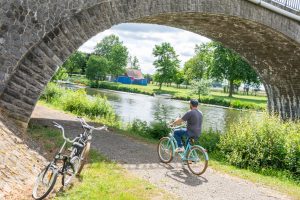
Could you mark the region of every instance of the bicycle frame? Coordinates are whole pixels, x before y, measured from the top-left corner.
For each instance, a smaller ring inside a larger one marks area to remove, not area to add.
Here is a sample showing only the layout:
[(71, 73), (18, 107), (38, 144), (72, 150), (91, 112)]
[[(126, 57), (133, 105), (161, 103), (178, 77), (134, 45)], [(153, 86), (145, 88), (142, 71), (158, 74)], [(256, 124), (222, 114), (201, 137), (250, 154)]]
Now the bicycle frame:
[[(203, 150), (203, 151), (207, 151), (204, 148), (199, 145), (191, 145), (189, 140), (187, 140), (187, 143), (185, 147), (185, 151), (183, 152), (178, 152), (178, 154), (183, 161), (186, 161), (187, 160), (186, 156), (189, 151), (193, 146), (197, 146)], [(173, 154), (172, 156), (174, 157), (176, 153), (175, 154), (175, 150), (179, 147), (178, 146), (177, 142), (174, 136), (174, 131), (177, 130), (175, 129), (180, 127), (177, 127), (173, 128), (172, 128), (171, 132), (169, 134), (169, 141), (171, 144), (173, 150)], [(205, 154), (206, 160), (209, 160), (207, 153)]]

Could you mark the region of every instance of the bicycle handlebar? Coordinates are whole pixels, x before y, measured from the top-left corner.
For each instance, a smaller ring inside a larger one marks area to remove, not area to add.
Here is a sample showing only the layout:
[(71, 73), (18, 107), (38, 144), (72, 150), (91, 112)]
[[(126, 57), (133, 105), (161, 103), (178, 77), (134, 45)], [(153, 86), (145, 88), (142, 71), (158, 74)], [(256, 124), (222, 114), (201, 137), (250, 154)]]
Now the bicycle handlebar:
[(78, 138), (76, 137), (72, 140), (71, 140), (65, 136), (65, 134), (63, 126), (54, 121), (53, 122), (55, 127), (59, 128), (60, 129), (61, 129), (64, 140), (68, 141), (70, 143), (76, 142), (74, 141)]
[(100, 127), (95, 127), (87, 124), (84, 118), (80, 117), (77, 117), (80, 122), (81, 122), (82, 126), (82, 127), (92, 130), (100, 130), (98, 131), (103, 130), (108, 131), (107, 125), (106, 127), (105, 125)]

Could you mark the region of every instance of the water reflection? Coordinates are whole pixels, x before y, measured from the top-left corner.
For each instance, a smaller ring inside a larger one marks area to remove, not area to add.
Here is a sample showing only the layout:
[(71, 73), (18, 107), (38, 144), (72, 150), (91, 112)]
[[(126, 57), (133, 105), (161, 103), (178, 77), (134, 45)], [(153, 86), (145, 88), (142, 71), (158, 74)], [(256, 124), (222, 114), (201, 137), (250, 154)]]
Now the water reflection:
[[(114, 108), (117, 114), (121, 117), (122, 121), (126, 122), (130, 122), (134, 120), (134, 119), (138, 119), (149, 122), (154, 121), (156, 117), (164, 118), (168, 120), (176, 118), (179, 114), (183, 115), (187, 111), (189, 110), (189, 106), (188, 102), (176, 100), (169, 99), (163, 96), (155, 96), (155, 97), (138, 94), (127, 93), (123, 92), (115, 91), (103, 90), (99, 90), (87, 88), (87, 94), (92, 95), (98, 94), (106, 96), (109, 101)], [(203, 112), (204, 118), (203, 128), (206, 130), (211, 129), (215, 130), (224, 131), (231, 123), (235, 123), (241, 116), (250, 115), (250, 112), (246, 111), (242, 111), (212, 106), (200, 105), (199, 109)]]

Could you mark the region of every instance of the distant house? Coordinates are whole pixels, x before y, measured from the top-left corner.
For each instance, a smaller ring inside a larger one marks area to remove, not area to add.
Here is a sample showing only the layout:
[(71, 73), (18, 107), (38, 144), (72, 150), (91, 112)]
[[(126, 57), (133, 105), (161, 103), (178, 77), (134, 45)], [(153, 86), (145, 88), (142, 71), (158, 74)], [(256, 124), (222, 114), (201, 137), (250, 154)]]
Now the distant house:
[(117, 77), (116, 81), (125, 84), (130, 84), (143, 85), (147, 85), (147, 79), (145, 79), (141, 71), (136, 69), (127, 68), (125, 74)]

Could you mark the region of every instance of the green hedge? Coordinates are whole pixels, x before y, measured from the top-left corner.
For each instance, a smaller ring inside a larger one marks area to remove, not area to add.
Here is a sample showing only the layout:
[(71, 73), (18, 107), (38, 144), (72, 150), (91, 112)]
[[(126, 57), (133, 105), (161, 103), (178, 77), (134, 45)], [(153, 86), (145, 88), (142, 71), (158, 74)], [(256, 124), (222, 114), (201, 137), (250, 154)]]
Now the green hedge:
[(132, 88), (128, 87), (125, 85), (119, 83), (105, 82), (99, 82), (98, 84), (94, 82), (91, 82), (90, 85), (90, 87), (94, 88), (98, 88), (114, 90), (126, 92), (137, 93), (142, 94), (149, 95), (153, 96), (153, 92), (150, 92), (142, 91), (136, 88)]
[[(221, 98), (217, 98), (208, 96), (205, 96), (200, 99), (199, 98), (199, 102), (206, 104), (218, 105), (221, 106), (233, 108), (242, 109), (249, 109), (262, 111), (266, 109), (264, 108), (266, 107), (258, 105), (254, 103), (247, 102), (243, 102), (238, 100), (230, 100)], [(190, 96), (174, 96), (173, 99), (184, 100), (188, 101), (189, 100), (191, 99)]]

